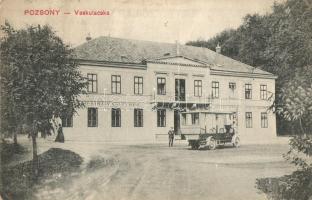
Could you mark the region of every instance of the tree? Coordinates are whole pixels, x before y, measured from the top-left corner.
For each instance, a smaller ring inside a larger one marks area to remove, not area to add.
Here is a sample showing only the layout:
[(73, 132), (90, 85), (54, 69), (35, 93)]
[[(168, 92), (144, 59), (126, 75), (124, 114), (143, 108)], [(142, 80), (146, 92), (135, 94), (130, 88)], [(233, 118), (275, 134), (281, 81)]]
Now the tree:
[(5, 93), (3, 98), (7, 100), (7, 104), (9, 111), (15, 118), (17, 124), (25, 124), (29, 129), (30, 135), (32, 139), (33, 153), (33, 173), (35, 178), (38, 174), (38, 166), (37, 145), (36, 138), (40, 129), (46, 125), (53, 116), (63, 114), (72, 116), (76, 109), (82, 107), (83, 103), (78, 100), (79, 95), (83, 93), (87, 83), (78, 70), (78, 66), (72, 55), (72, 49), (65, 45), (62, 41), (49, 26), (29, 26), (24, 29), (16, 30), (7, 22), (1, 28), (5, 35), (1, 42), (1, 61), (4, 73), (1, 73), (1, 83)]
[(13, 136), (13, 140), (15, 145), (17, 145), (17, 133), (21, 128), (21, 117), (20, 115), (15, 115), (15, 105), (9, 102), (12, 102), (12, 97), (11, 95), (5, 86), (5, 81), (7, 80), (3, 78), (5, 77), (9, 77), (9, 68), (4, 65), (1, 66), (0, 77), (0, 88), (1, 86), (0, 93), (1, 91), (0, 96), (1, 97), (0, 104), (0, 114), (1, 112), (0, 119), (1, 124), (0, 129), (1, 133), (3, 137), (12, 136)]
[(312, 135), (312, 66), (307, 66), (302, 68), (298, 68), (295, 72), (293, 77), (289, 78), (287, 83), (285, 83), (285, 87), (281, 88), (281, 92), (279, 95), (280, 103), (276, 105), (277, 107), (277, 111), (282, 117), (288, 121), (296, 122), (298, 128), (297, 132), (301, 135)]
[[(1, 102), (0, 100), (1, 108), (0, 106), (1, 112), (0, 121), (1, 123), (0, 130), (3, 137), (3, 138), (9, 136), (13, 136), (13, 140), (15, 145), (17, 145), (17, 130), (16, 130), (18, 126), (17, 125), (17, 121), (12, 113), (14, 113), (13, 108), (13, 106), (10, 106), (9, 101), (10, 103), (10, 97), (7, 93), (7, 92), (3, 86), (2, 82), (1, 85)], [(1, 68), (1, 77), (3, 77), (3, 68)], [(1, 81), (3, 80), (2, 78)]]
[[(288, 87), (287, 83), (297, 69), (301, 69), (312, 64), (312, 3), (306, 0), (288, 0), (281, 3), (275, 3), (273, 6), (273, 12), (263, 15), (254, 14), (245, 16), (242, 24), (236, 29), (229, 31), (224, 31), (209, 40), (193, 41), (188, 42), (187, 44), (197, 46), (207, 47), (213, 50), (215, 46), (219, 41), (222, 48), (222, 54), (250, 65), (261, 68), (278, 76), (276, 83), (276, 104), (282, 104), (284, 100), (280, 99), (283, 88)], [(277, 114), (278, 130), (280, 134), (286, 132), (286, 134), (297, 134), (295, 131), (298, 124), (294, 121), (285, 121), (283, 116)], [(293, 129), (295, 132), (288, 132)]]
[(281, 90), (279, 104), (276, 105), (277, 111), (284, 119), (295, 124), (297, 135), (290, 139), (290, 150), (283, 156), (298, 168), (298, 169), (291, 174), (277, 178), (273, 178), (257, 179), (257, 187), (273, 199), (300, 200), (307, 200), (312, 198), (312, 164), (311, 160), (312, 152), (312, 66), (304, 66), (306, 67), (296, 69), (293, 77), (290, 77), (285, 85)]
[(223, 31), (212, 38), (208, 40), (200, 39), (199, 39), (195, 41), (190, 41), (185, 44), (188, 45), (200, 47), (204, 47), (209, 49), (215, 51), (218, 44), (220, 44), (222, 48), (221, 51), (222, 54), (231, 57), (235, 59), (237, 57), (239, 49), (237, 46), (239, 41), (238, 39), (239, 37), (236, 33), (237, 31), (233, 29), (229, 29)]

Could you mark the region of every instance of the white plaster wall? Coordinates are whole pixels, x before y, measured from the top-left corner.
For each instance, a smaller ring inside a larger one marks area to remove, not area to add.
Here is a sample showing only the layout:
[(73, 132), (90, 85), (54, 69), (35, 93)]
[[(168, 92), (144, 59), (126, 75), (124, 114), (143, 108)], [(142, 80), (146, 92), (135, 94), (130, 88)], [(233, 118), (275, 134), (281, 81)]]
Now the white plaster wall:
[[(268, 90), (274, 94), (275, 82), (273, 79), (266, 79), (242, 77), (211, 75), (208, 67), (203, 67), (181, 66), (165, 64), (148, 63), (147, 69), (137, 69), (95, 66), (81, 66), (80, 69), (85, 76), (88, 72), (97, 74), (98, 82), (98, 93), (86, 95), (81, 97), (82, 100), (112, 102), (108, 107), (102, 105), (90, 104), (86, 105), (86, 108), (78, 110), (78, 114), (74, 116), (73, 123), (73, 128), (64, 128), (65, 136), (67, 140), (96, 141), (112, 141), (155, 142), (155, 137), (158, 133), (166, 135), (170, 127), (174, 125), (174, 112), (168, 108), (166, 112), (166, 127), (157, 127), (157, 112), (152, 110), (154, 95), (157, 101), (163, 100), (167, 102), (174, 101), (175, 79), (181, 78), (186, 80), (186, 90), (187, 102), (205, 102), (211, 93), (211, 85), (212, 81), (219, 81), (220, 98), (211, 101), (213, 109), (227, 111), (238, 112), (238, 129), (242, 142), (259, 141), (268, 141), (276, 137), (276, 123), (275, 114), (268, 112), (268, 128), (261, 128), (260, 113), (265, 111), (272, 102), (260, 100), (260, 84), (267, 84)], [(98, 107), (98, 127), (87, 127), (87, 107)], [(121, 127), (111, 127), (111, 106), (119, 107), (122, 109), (121, 120), (122, 124)], [(115, 95), (111, 95), (111, 75), (121, 75), (121, 94)], [(134, 127), (133, 116), (134, 108), (143, 108), (144, 116), (144, 127)], [(134, 95), (134, 76), (143, 76), (143, 95)], [(166, 95), (157, 95), (157, 77), (166, 77)], [(194, 98), (194, 80), (202, 80), (202, 98)], [(252, 112), (253, 120), (253, 128), (246, 128), (245, 121), (245, 112)], [(252, 100), (246, 100), (245, 98), (245, 83), (252, 83)], [(229, 98), (229, 90), (228, 86), (229, 82), (236, 82), (236, 98)]]
[[(275, 80), (273, 79), (247, 78), (249, 77), (230, 77), (226, 76), (210, 75), (211, 81), (218, 81), (219, 83), (220, 98), (212, 101), (212, 103), (216, 109), (224, 109), (229, 111), (238, 112), (238, 131), (240, 135), (242, 143), (257, 142), (267, 142), (271, 140), (276, 138), (276, 119), (275, 115), (272, 111), (268, 111), (268, 107), (272, 105), (273, 101), (263, 100), (260, 99), (260, 84), (266, 84), (267, 86), (268, 94), (275, 94)], [(236, 98), (232, 99), (229, 99), (229, 90), (228, 86), (229, 82), (236, 82)], [(245, 99), (245, 83), (252, 83), (252, 99)], [(261, 112), (268, 112), (268, 128), (261, 128)], [(248, 112), (252, 112), (252, 128), (246, 128), (245, 113)]]
[[(181, 66), (166, 64), (158, 64), (150, 63), (147, 68), (148, 80), (151, 80), (150, 91), (155, 91), (156, 95), (156, 99), (160, 101), (163, 100), (170, 101), (174, 101), (175, 91), (175, 79), (185, 79), (186, 89), (186, 97), (187, 97), (186, 101), (190, 102), (191, 101), (204, 101), (207, 96), (209, 87), (208, 88), (208, 84), (209, 68), (188, 66)], [(157, 95), (157, 77), (162, 77), (166, 78), (166, 95)], [(202, 80), (202, 97), (194, 97), (194, 80)]]

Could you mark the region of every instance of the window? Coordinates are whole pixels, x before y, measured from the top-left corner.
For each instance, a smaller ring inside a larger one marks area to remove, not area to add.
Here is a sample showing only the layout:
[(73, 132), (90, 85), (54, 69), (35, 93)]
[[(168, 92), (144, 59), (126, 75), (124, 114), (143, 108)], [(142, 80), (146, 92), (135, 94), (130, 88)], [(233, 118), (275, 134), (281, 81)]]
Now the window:
[(245, 115), (246, 120), (245, 118), (246, 124), (246, 128), (252, 128), (252, 112), (246, 112), (246, 117)]
[(165, 95), (166, 93), (166, 79), (164, 78), (158, 77), (157, 80), (157, 94), (160, 95)]
[(202, 95), (202, 80), (194, 80), (194, 96), (197, 97), (201, 97)]
[(245, 99), (252, 99), (252, 85), (250, 84), (245, 84)]
[(229, 82), (229, 91), (230, 89), (229, 94), (229, 98), (235, 98), (235, 94), (236, 84), (235, 82)]
[(260, 99), (263, 100), (267, 100), (267, 85), (260, 85)]
[(175, 79), (175, 101), (185, 101), (186, 97), (185, 79)]
[(67, 115), (69, 116), (63, 116), (62, 119), (62, 127), (73, 127), (73, 116), (71, 115)]
[(236, 83), (232, 82), (230, 82), (229, 85), (229, 89), (233, 90), (233, 92), (236, 88)]
[(268, 128), (268, 120), (267, 113), (266, 112), (262, 112), (261, 115), (261, 128)]
[(212, 98), (219, 98), (219, 82), (213, 81), (212, 84)]
[(186, 125), (187, 123), (186, 124), (187, 119), (186, 118), (186, 114), (181, 114), (182, 118), (182, 125)]
[(97, 75), (95, 74), (89, 74), (88, 72), (87, 76), (88, 82), (88, 89), (87, 89), (89, 93), (96, 93), (97, 91)]
[(143, 127), (143, 109), (134, 109), (134, 127)]
[(158, 109), (157, 112), (157, 126), (160, 127), (165, 127), (166, 125), (166, 110), (164, 109)]
[(121, 76), (119, 75), (112, 75), (111, 78), (111, 90), (112, 94), (120, 94), (121, 92)]
[(97, 108), (88, 108), (88, 127), (97, 127), (98, 123), (98, 112)]
[(199, 124), (199, 113), (192, 113), (191, 116), (192, 121), (192, 125), (195, 125)]
[(112, 116), (111, 114), (112, 120), (111, 118), (112, 125), (110, 126), (115, 127), (121, 127), (121, 112), (120, 108), (112, 108)]
[(134, 94), (142, 95), (143, 93), (143, 77), (136, 77), (135, 75), (134, 80)]

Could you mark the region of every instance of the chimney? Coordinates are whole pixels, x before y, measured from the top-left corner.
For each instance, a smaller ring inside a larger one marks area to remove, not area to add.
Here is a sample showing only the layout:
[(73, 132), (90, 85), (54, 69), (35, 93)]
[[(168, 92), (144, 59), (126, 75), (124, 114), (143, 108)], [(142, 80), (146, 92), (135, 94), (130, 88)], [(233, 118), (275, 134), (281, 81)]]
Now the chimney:
[(86, 40), (87, 42), (91, 40), (92, 39), (90, 35), (90, 34), (89, 32), (86, 38)]
[(218, 42), (216, 49), (216, 53), (221, 54), (221, 47)]
[(176, 54), (178, 57), (180, 53), (179, 50), (179, 44), (177, 39), (176, 42)]

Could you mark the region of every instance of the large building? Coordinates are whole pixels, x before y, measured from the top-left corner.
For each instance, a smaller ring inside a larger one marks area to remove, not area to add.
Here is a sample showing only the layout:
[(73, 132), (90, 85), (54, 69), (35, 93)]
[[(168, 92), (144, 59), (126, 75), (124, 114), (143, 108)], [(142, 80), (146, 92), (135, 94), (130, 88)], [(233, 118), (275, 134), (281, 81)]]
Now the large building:
[(113, 141), (136, 141), (153, 142), (167, 137), (167, 133), (170, 127), (173, 127), (178, 135), (181, 121), (180, 110), (204, 110), (214, 112), (234, 112), (237, 123), (237, 130), (243, 143), (268, 140), (276, 138), (276, 123), (275, 114), (268, 109), (274, 99), (275, 91), (275, 81), (276, 77), (272, 74), (237, 61), (220, 54), (220, 50), (217, 46), (217, 52), (204, 48), (181, 45), (177, 43), (162, 43), (146, 41), (122, 39), (109, 37), (101, 37), (90, 40), (74, 49), (80, 65), (81, 72), (88, 80), (88, 94), (81, 97), (85, 104), (85, 108), (81, 109), (70, 119), (63, 119), (64, 132), (68, 140), (76, 140)]

